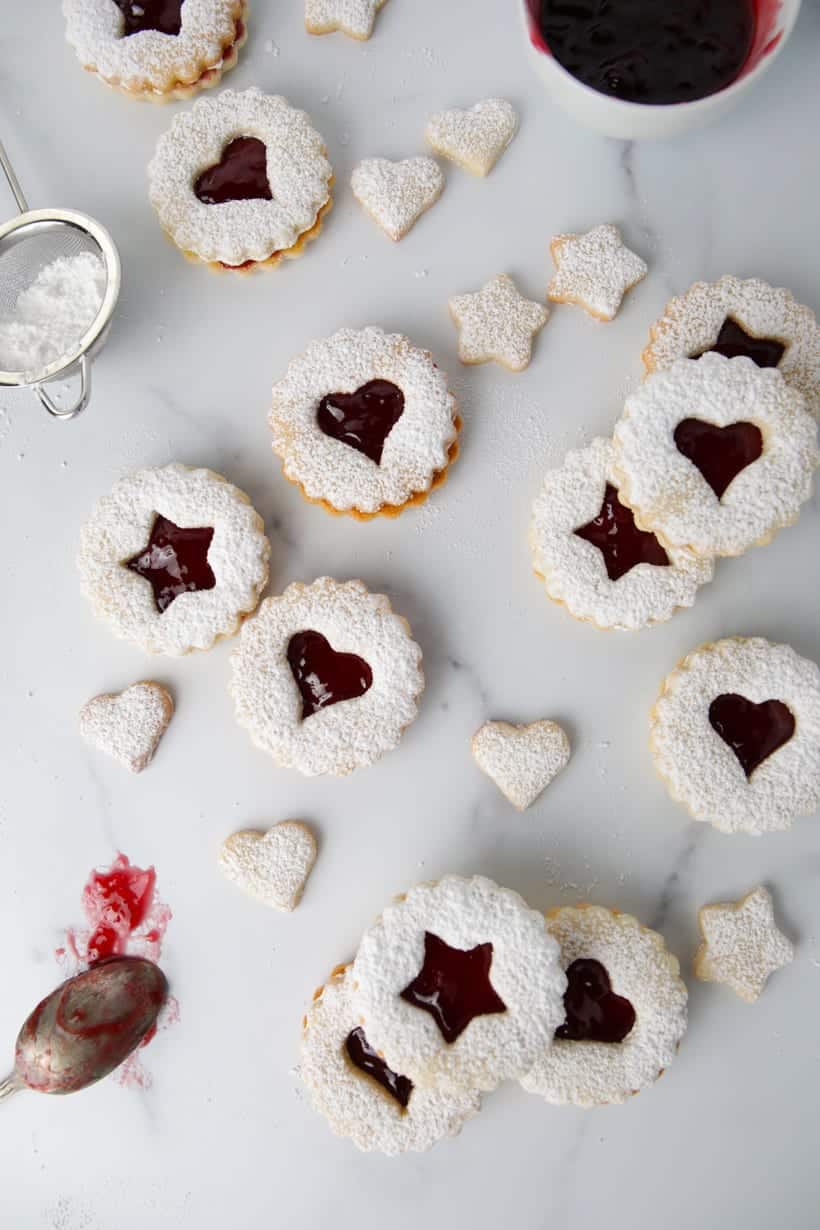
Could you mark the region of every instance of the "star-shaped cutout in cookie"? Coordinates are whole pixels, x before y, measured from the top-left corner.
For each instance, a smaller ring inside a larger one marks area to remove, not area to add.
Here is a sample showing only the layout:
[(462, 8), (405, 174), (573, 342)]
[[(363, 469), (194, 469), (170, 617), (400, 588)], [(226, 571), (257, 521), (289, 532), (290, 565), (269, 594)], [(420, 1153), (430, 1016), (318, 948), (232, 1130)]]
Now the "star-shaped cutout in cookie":
[(493, 947), (491, 943), (480, 944), (469, 950), (453, 948), (433, 933), (425, 932), (424, 964), (418, 975), (401, 993), (401, 999), (431, 1014), (446, 1042), (452, 1045), (476, 1016), (506, 1012), (506, 1006), (492, 986), (489, 975), (492, 963)]
[(723, 982), (749, 1003), (758, 998), (771, 974), (792, 961), (795, 947), (778, 929), (774, 921), (772, 898), (766, 887), (759, 886), (735, 903), (723, 903), (706, 906), (699, 911), (699, 924), (703, 940), (696, 954), (694, 968), (696, 976), (703, 980)]
[(152, 587), (157, 611), (161, 614), (183, 593), (209, 590), (215, 587), (216, 579), (207, 558), (214, 532), (212, 527), (181, 528), (159, 513), (155, 518), (146, 547), (122, 565), (148, 581)]
[(308, 32), (314, 34), (322, 34), (340, 31), (352, 38), (363, 40), (368, 39), (372, 32), (377, 12), (386, 0), (305, 0), (305, 22)]
[(516, 373), (527, 367), (531, 358), (533, 338), (542, 329), (549, 317), (549, 310), (544, 305), (525, 299), (518, 291), (512, 278), (505, 273), (490, 280), (479, 292), (455, 296), (449, 300), (449, 311), (459, 331), (458, 351), (461, 361), (466, 364), (476, 364), (494, 360)]
[(646, 263), (623, 244), (619, 229), (611, 224), (601, 224), (583, 235), (565, 234), (554, 237), (549, 247), (557, 269), (548, 287), (547, 297), (552, 301), (578, 304), (594, 317), (606, 321), (612, 320), (617, 313), (625, 294), (646, 276), (648, 269)]

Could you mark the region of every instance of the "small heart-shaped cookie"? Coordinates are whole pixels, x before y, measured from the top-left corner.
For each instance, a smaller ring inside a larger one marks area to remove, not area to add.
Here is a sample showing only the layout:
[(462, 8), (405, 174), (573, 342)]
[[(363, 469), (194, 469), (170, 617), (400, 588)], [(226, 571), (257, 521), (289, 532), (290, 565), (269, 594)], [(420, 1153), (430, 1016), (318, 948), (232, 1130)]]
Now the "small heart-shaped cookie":
[(421, 156), (395, 162), (381, 158), (363, 160), (354, 170), (351, 179), (352, 190), (358, 201), (392, 240), (398, 241), (408, 232), (420, 216), (437, 201), (444, 187), (444, 175), (434, 159)]
[(159, 683), (144, 681), (132, 685), (119, 694), (104, 694), (94, 697), (83, 706), (78, 717), (81, 736), (95, 747), (111, 756), (135, 773), (141, 772), (150, 762), (174, 712), (174, 703), (169, 693)]
[(454, 109), (438, 113), (429, 119), (425, 134), (428, 142), (438, 154), (451, 160), (477, 176), (486, 176), (512, 140), (517, 128), (517, 117), (514, 108), (505, 99), (491, 98), (479, 102), (468, 110)]
[(567, 735), (557, 723), (549, 720), (540, 720), (527, 725), (514, 725), (501, 721), (488, 721), (474, 734), (471, 745), (473, 757), (477, 764), (495, 783), (512, 804), (521, 811), (529, 807), (567, 763), (570, 756), (570, 745)]
[(233, 834), (224, 841), (218, 856), (219, 866), (226, 877), (248, 894), (265, 904), (285, 911), (292, 911), (300, 901), (306, 882), (316, 860), (317, 844), (312, 832), (304, 823), (293, 821), (285, 821), (275, 825), (266, 833), (250, 830), (243, 830)]

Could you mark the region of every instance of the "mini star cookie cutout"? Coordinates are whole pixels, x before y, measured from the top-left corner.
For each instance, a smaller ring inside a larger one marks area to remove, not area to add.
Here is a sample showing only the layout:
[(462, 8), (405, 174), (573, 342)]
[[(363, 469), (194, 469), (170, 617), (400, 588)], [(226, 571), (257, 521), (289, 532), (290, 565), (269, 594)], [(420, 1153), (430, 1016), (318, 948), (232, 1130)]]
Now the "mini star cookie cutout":
[(174, 702), (169, 693), (158, 683), (147, 681), (133, 684), (121, 693), (99, 695), (88, 701), (80, 711), (79, 720), (80, 734), (89, 744), (111, 756), (136, 774), (145, 769), (151, 761), (174, 712)]
[(527, 725), (515, 725), (501, 721), (487, 721), (474, 735), (471, 744), (472, 755), (479, 768), (492, 779), (508, 800), (520, 811), (526, 810), (540, 795), (570, 760), (570, 743), (564, 730), (552, 720), (540, 720)]
[(339, 31), (357, 40), (368, 40), (371, 35), (377, 13), (386, 0), (305, 0), (305, 23), (308, 33), (318, 35)]
[(350, 181), (354, 196), (370, 215), (393, 241), (398, 241), (409, 231), (421, 215), (437, 201), (444, 187), (444, 175), (436, 161), (430, 157), (420, 156), (396, 162), (382, 158), (365, 159), (354, 170)]
[(723, 903), (706, 906), (699, 911), (698, 920), (703, 939), (695, 957), (694, 972), (701, 980), (723, 982), (746, 1002), (754, 1002), (760, 995), (770, 975), (793, 960), (795, 947), (778, 929), (774, 920), (772, 897), (765, 887), (759, 886), (735, 903)]
[(646, 276), (649, 268), (642, 259), (624, 245), (618, 228), (611, 224), (601, 224), (583, 235), (563, 234), (553, 238), (549, 247), (557, 269), (548, 287), (547, 297), (554, 302), (578, 304), (598, 320), (611, 321), (618, 312), (625, 294)]
[(461, 361), (467, 365), (495, 361), (515, 372), (523, 370), (530, 362), (534, 337), (543, 328), (549, 317), (549, 310), (541, 304), (525, 299), (518, 291), (512, 278), (505, 273), (490, 280), (479, 292), (455, 296), (448, 301), (450, 314), (459, 331), (458, 351)]
[(300, 901), (306, 882), (315, 863), (317, 852), (317, 841), (310, 829), (300, 821), (286, 821), (274, 825), (266, 834), (250, 829), (234, 833), (223, 842), (218, 858), (219, 866), (226, 878), (249, 895), (266, 905), (285, 911), (292, 911)]

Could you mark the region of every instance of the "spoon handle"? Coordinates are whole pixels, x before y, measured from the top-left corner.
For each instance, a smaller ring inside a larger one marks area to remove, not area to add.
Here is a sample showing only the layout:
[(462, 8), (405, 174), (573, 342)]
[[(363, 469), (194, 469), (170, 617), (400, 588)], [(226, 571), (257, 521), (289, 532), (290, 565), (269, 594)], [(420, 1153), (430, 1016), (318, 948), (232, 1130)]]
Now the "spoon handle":
[(0, 1102), (10, 1097), (24, 1087), (24, 1083), (20, 1079), (18, 1075), (15, 1071), (0, 1082)]

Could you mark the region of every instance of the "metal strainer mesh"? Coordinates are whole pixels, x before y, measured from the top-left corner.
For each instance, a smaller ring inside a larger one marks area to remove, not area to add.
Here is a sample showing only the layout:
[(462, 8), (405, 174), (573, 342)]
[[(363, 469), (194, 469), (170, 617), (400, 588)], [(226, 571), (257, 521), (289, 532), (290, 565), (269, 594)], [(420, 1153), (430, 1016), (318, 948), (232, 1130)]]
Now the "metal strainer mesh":
[(60, 258), (71, 259), (86, 251), (103, 259), (101, 247), (90, 234), (76, 226), (59, 221), (25, 224), (7, 235), (0, 243), (0, 319), (12, 317), (19, 295), (29, 287), (43, 267)]

